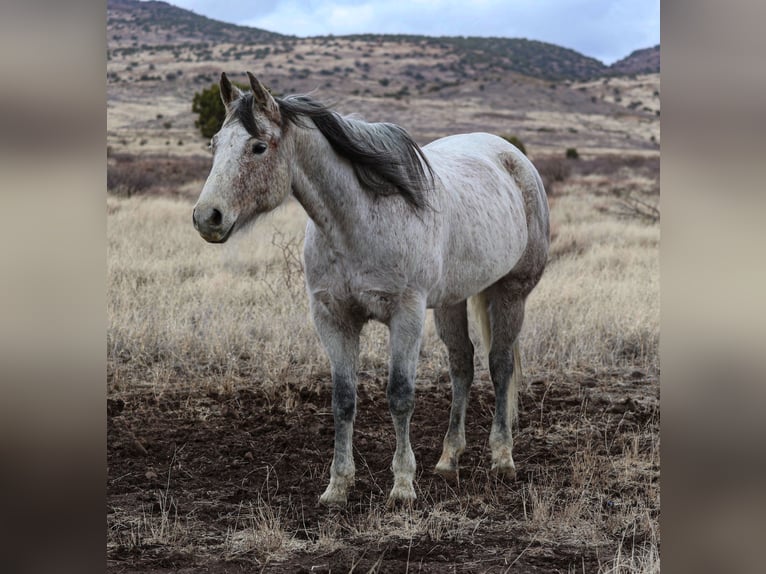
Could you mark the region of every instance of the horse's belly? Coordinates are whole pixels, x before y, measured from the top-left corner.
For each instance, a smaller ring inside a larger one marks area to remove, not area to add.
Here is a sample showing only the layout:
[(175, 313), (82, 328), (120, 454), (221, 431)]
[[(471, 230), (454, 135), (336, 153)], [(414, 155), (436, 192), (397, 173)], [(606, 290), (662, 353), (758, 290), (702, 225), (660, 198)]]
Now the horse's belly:
[(508, 205), (483, 213), (474, 225), (460, 222), (451, 226), (447, 243), (449, 247), (444, 254), (441, 279), (435, 287), (429, 300), (430, 306), (438, 306), (454, 304), (480, 292), (511, 272), (521, 258), (527, 246), (528, 236), (526, 222), (520, 207)]
[(505, 261), (499, 261), (485, 265), (475, 265), (468, 261), (454, 262), (448, 266), (447, 273), (428, 295), (428, 307), (432, 308), (452, 305), (464, 300), (482, 291), (499, 280), (510, 272), (518, 259), (509, 258)]

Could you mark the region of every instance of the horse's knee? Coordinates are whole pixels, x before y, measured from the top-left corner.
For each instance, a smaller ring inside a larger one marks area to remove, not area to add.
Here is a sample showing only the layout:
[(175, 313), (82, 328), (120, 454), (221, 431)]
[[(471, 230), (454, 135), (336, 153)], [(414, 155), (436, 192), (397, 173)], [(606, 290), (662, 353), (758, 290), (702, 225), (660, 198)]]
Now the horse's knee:
[(333, 377), (333, 392), (332, 401), (333, 413), (336, 421), (343, 422), (350, 422), (354, 420), (356, 405), (356, 391), (354, 382), (346, 377), (338, 376)]
[(410, 414), (414, 408), (414, 385), (412, 380), (404, 373), (398, 370), (393, 370), (390, 376), (389, 383), (387, 389), (387, 396), (391, 413), (395, 416), (398, 416)]
[(474, 374), (474, 353), (472, 345), (469, 349), (466, 349), (462, 352), (451, 351), (449, 355), (449, 360), (450, 376), (454, 379), (472, 381)]
[(504, 384), (509, 380), (513, 373), (514, 365), (512, 350), (510, 346), (506, 349), (499, 350), (493, 349), (489, 355), (489, 361), (490, 375), (495, 386), (499, 384)]

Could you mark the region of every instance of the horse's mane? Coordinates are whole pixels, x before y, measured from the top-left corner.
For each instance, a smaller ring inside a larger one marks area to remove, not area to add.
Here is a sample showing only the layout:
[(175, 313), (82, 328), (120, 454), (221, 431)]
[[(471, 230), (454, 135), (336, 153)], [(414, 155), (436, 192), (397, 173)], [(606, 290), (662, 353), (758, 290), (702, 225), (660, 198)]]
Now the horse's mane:
[[(427, 193), (433, 184), (433, 171), (422, 150), (406, 131), (398, 125), (389, 123), (369, 123), (361, 120), (343, 117), (309, 95), (292, 95), (282, 98), (275, 98), (283, 121), (296, 125), (306, 126), (304, 119), (309, 117), (338, 154), (350, 161), (361, 185), (372, 193), (378, 195), (399, 194), (414, 207), (422, 208), (428, 205)], [(246, 93), (238, 101), (232, 114), (252, 136), (258, 137), (259, 131), (253, 113), (253, 93)]]

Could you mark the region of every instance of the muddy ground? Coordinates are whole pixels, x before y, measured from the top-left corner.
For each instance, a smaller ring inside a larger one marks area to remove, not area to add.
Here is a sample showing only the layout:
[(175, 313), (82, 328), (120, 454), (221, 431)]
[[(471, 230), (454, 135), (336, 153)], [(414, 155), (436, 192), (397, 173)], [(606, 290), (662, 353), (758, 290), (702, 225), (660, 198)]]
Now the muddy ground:
[(450, 388), (446, 373), (419, 382), (411, 440), (418, 464), (416, 483), (418, 500), (412, 509), (385, 510), (385, 500), (392, 481), (389, 467), (394, 448), (393, 429), (385, 398), (385, 373), (361, 375), (354, 439), (357, 478), (346, 510), (327, 510), (316, 503), (327, 482), (333, 442), (330, 383), (327, 376), (285, 382), (284, 388), (211, 389), (198, 382), (178, 382), (160, 392), (151, 389), (110, 391), (108, 399), (108, 572), (596, 572), (606, 568), (620, 546), (624, 555), (651, 543), (657, 545), (659, 506), (659, 384), (656, 376), (630, 371), (537, 378), (521, 394), (514, 453), (519, 474), (512, 480), (499, 480), (489, 473), (488, 437), (494, 398), (485, 374), (474, 383), (467, 419), (467, 449), (462, 458), (459, 484), (449, 483), (432, 472), (439, 456), (449, 410)]

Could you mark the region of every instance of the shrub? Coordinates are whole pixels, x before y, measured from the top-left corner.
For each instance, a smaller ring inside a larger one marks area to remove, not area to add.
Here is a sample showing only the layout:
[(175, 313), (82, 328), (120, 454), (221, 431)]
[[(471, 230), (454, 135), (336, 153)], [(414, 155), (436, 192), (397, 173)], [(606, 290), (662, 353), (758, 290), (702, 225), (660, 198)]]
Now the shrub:
[(566, 158), (568, 159), (572, 159), (576, 160), (580, 157), (578, 152), (576, 148), (567, 148), (566, 153)]
[(554, 183), (562, 182), (570, 176), (572, 170), (571, 163), (560, 157), (545, 157), (533, 161), (540, 175), (546, 190), (549, 196), (553, 194), (554, 190)]
[(148, 172), (131, 165), (107, 165), (107, 190), (111, 193), (125, 195), (129, 197), (137, 193), (143, 192), (153, 185), (153, 178)]
[[(195, 125), (200, 131), (201, 135), (205, 138), (210, 138), (219, 131), (225, 118), (226, 112), (225, 107), (221, 99), (219, 85), (215, 83), (208, 88), (194, 94), (192, 105), (192, 111), (198, 115)], [(236, 83), (243, 90), (247, 87)]]
[(499, 134), (501, 138), (505, 139), (507, 141), (519, 149), (523, 154), (527, 155), (526, 149), (523, 143), (517, 136), (508, 134)]

